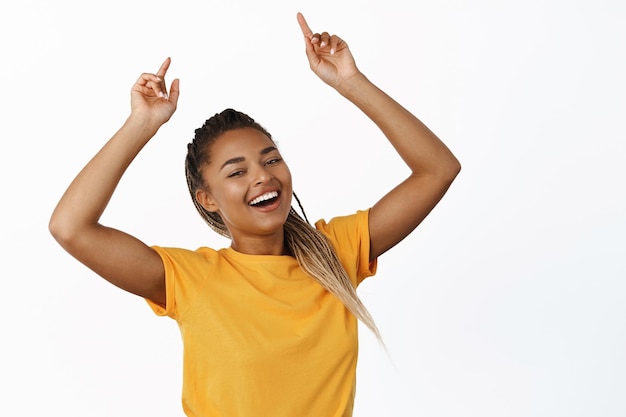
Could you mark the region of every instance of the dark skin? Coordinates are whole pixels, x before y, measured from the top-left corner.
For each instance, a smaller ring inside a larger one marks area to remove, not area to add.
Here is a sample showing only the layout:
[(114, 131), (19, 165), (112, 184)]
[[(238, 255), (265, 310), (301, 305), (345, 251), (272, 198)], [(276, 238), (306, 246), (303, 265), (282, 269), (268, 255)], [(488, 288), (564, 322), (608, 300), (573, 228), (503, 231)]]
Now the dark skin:
[[(99, 220), (124, 172), (143, 147), (170, 118), (176, 109), (179, 95), (179, 80), (173, 80), (167, 93), (165, 78), (171, 61), (168, 57), (156, 73), (143, 73), (131, 90), (131, 113), (125, 123), (74, 179), (59, 202), (51, 218), (49, 228), (54, 237), (71, 255), (116, 286), (162, 305), (166, 303), (164, 268), (160, 258), (152, 249), (138, 239), (122, 231), (101, 225)], [(375, 259), (397, 244), (416, 228), (440, 200), (460, 170), (460, 164), (446, 146), (417, 118), (367, 79), (358, 69), (346, 42), (337, 36), (326, 32), (314, 33), (302, 15), (298, 14), (297, 19), (304, 38), (306, 55), (311, 69), (319, 78), (355, 105), (377, 125), (412, 172), (371, 207), (369, 218), (370, 236), (370, 260)], [(248, 209), (249, 199), (259, 196), (254, 187), (263, 186), (261, 193), (280, 189), (284, 204), (291, 186), (284, 174), (265, 167), (265, 160), (247, 152), (242, 141), (241, 150), (234, 149), (232, 155), (245, 154), (253, 175), (244, 176), (238, 186), (239, 207), (226, 188), (233, 182), (209, 180), (210, 188), (198, 194), (199, 201), (209, 209), (224, 212), (226, 218), (232, 210), (250, 214), (244, 221), (226, 223), (233, 234), (233, 247), (243, 252), (258, 254), (283, 253), (282, 221), (278, 221), (284, 213), (276, 211), (265, 213)], [(251, 139), (259, 151), (266, 145)]]

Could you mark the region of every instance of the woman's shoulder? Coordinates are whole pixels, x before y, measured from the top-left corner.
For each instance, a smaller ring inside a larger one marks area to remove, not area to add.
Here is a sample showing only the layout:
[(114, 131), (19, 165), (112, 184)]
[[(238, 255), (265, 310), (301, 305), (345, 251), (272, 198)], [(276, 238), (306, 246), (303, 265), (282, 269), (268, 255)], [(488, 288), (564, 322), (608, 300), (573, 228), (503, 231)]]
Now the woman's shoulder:
[(328, 221), (321, 219), (315, 222), (315, 228), (321, 232), (332, 238), (334, 236), (339, 237), (347, 233), (352, 236), (356, 230), (368, 230), (368, 219), (369, 209), (367, 210), (359, 210), (353, 213), (345, 215), (341, 215), (333, 217)]
[(151, 247), (154, 250), (163, 258), (167, 258), (173, 261), (184, 262), (210, 262), (216, 260), (219, 256), (221, 250), (217, 250), (209, 247), (199, 247), (194, 250), (186, 248), (161, 246), (156, 245)]

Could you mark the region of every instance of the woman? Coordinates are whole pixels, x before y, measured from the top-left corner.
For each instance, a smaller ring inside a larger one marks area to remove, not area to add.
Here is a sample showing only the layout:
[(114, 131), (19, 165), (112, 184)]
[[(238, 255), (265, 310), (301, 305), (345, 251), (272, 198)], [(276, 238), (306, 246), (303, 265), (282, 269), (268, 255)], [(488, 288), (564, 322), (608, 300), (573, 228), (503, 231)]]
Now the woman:
[(71, 255), (118, 287), (145, 298), (156, 313), (177, 319), (184, 342), (183, 408), (187, 416), (350, 416), (353, 408), (357, 351), (357, 317), (378, 334), (372, 319), (356, 295), (355, 288), (366, 277), (375, 273), (377, 258), (408, 235), (436, 205), (460, 170), (460, 164), (446, 146), (419, 120), (374, 85), (358, 70), (347, 44), (335, 35), (313, 33), (301, 13), (296, 16), (304, 36), (306, 53), (311, 69), (317, 76), (362, 110), (382, 131), (411, 170), (411, 174), (371, 208), (310, 226), (291, 207), (292, 188), (290, 171), (267, 131), (245, 114), (229, 109), (207, 120), (188, 147), (186, 171), (189, 188), (195, 206), (212, 228), (231, 239), (230, 247), (218, 250), (203, 247), (195, 251), (173, 248), (151, 247), (124, 232), (99, 224), (99, 220), (120, 179), (136, 155), (175, 111), (179, 94), (179, 80), (172, 81), (168, 94), (164, 78), (170, 64), (169, 57), (155, 74), (143, 73), (131, 90), (131, 113), (125, 123), (75, 178), (59, 202), (50, 220), (50, 232)]

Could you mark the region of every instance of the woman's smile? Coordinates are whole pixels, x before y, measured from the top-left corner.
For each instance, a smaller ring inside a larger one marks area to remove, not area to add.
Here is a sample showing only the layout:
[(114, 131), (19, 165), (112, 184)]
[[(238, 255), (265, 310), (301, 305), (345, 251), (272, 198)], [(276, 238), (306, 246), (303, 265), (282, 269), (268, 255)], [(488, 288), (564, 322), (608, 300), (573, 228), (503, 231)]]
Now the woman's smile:
[(265, 193), (255, 198), (249, 202), (249, 206), (253, 207), (261, 211), (273, 211), (278, 207), (279, 203), (279, 192), (274, 190), (274, 191), (265, 192)]

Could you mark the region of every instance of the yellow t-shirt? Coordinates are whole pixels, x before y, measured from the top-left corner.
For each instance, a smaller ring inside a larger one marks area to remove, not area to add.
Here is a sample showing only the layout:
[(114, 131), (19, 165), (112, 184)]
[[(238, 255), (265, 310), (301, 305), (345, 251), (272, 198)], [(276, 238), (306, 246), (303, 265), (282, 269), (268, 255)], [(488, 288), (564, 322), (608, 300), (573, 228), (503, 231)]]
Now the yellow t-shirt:
[[(341, 303), (304, 272), (292, 256), (246, 255), (229, 248), (216, 251), (205, 247), (193, 251), (173, 248), (153, 247), (163, 259), (166, 273), (167, 308), (148, 302), (157, 315), (172, 317), (178, 322), (184, 345), (182, 402), (184, 411), (188, 417), (347, 417), (352, 415), (355, 391), (358, 344), (356, 319)], [(360, 211), (353, 215), (334, 218), (330, 222), (318, 221), (315, 226), (330, 239), (343, 265), (355, 286), (376, 271), (376, 262), (369, 262), (368, 211)]]

